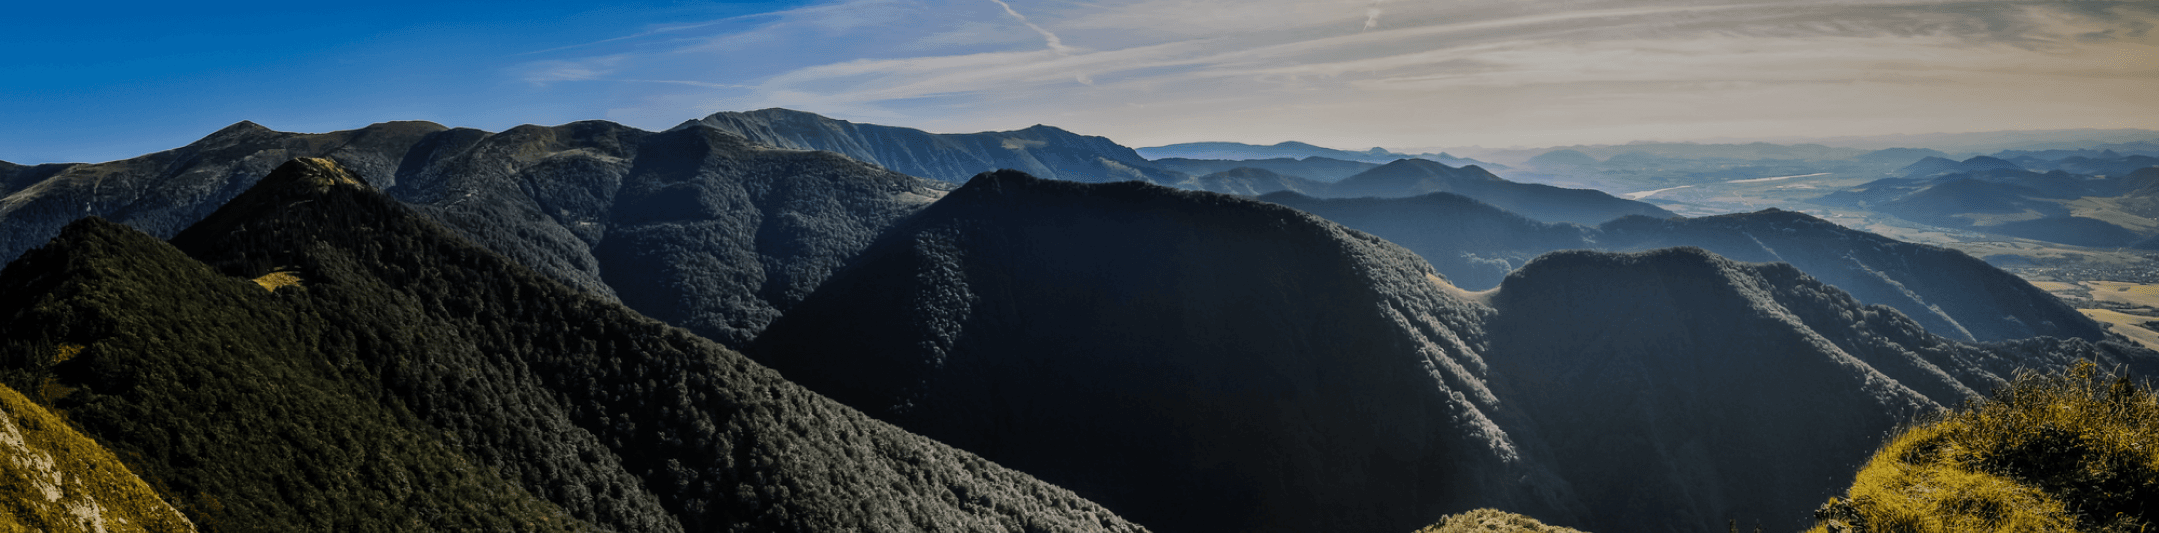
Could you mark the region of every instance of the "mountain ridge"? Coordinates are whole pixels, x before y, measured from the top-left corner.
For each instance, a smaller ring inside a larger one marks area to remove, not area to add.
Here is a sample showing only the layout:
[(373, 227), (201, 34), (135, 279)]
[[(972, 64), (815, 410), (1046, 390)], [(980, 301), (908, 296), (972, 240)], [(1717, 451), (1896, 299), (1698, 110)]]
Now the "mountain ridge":
[[(709, 530), (740, 526), (775, 532), (907, 524), (926, 529), (1142, 530), (1089, 503), (1026, 476), (877, 422), (799, 388), (723, 347), (558, 284), (464, 240), (325, 160), (293, 161), (167, 244), (124, 226), (92, 218), (72, 224), (62, 238), (0, 271), (0, 300), (44, 302), (15, 310), (0, 348), (0, 377), (13, 385), (50, 378), (74, 390), (57, 398), (89, 433), (120, 448), (186, 504), (181, 508), (211, 531), (305, 524), (342, 529), (516, 529)], [(461, 464), (472, 482), (403, 484), (421, 497), (364, 497), (400, 465)], [(84, 344), (84, 354), (60, 366), (25, 357), (57, 339)], [(253, 492), (285, 476), (343, 490)], [(299, 285), (268, 290), (248, 280), (268, 270), (293, 273)], [(155, 420), (196, 420), (208, 436), (139, 426)], [(361, 457), (374, 458), (353, 475), (323, 475)], [(377, 448), (378, 435), (412, 435), (413, 442)], [(235, 419), (258, 428), (246, 438), (227, 436)], [(370, 419), (405, 429), (389, 433), (361, 430)], [(469, 486), (459, 497), (426, 494)], [(306, 399), (346, 396), (329, 405)]]

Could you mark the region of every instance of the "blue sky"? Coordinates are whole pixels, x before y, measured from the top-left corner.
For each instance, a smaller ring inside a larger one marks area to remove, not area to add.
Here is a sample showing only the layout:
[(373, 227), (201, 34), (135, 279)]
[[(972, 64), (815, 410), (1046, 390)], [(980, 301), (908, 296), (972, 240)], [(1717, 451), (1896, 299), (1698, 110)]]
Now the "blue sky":
[(189, 4), (43, 3), (13, 7), (0, 37), (0, 160), (20, 163), (111, 160), (177, 147), (241, 119), (286, 131), (330, 131), (390, 120), (422, 120), (497, 131), (519, 124), (601, 119), (657, 130), (716, 111), (788, 107), (845, 119), (955, 132), (1021, 128), (1041, 122), (1138, 146), (1207, 140), (1271, 143), (1291, 139), (1338, 147), (1428, 148), (2074, 128), (2159, 128), (2159, 5), (2151, 2), (1946, 2), (1871, 0), (1234, 0), (832, 0), (795, 2), (489, 3), (464, 2)]

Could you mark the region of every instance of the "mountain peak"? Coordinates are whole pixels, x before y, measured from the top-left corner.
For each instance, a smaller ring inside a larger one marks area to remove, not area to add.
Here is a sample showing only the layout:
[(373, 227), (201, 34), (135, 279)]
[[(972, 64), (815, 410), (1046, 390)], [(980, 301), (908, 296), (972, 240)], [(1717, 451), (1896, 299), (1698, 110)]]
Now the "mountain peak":
[(353, 186), (372, 191), (373, 187), (335, 161), (327, 158), (295, 158), (281, 165), (258, 183), (256, 188), (271, 187), (300, 187), (322, 190), (337, 186)]

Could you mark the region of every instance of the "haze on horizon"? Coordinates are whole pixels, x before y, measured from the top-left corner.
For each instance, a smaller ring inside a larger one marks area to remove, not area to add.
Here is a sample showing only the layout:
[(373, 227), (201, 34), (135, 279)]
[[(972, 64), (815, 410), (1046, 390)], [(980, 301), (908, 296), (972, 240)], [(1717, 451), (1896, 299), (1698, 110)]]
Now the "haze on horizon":
[(1274, 144), (1291, 139), (1330, 147), (1419, 149), (2089, 128), (2158, 128), (2159, 4), (2147, 2), (1708, 1), (1358, 0), (832, 0), (815, 2), (654, 2), (608, 5), (541, 2), (513, 11), (458, 3), (327, 7), (299, 13), (270, 5), (89, 14), (96, 6), (36, 6), (32, 26), (0, 39), (9, 59), (0, 80), (0, 159), (17, 163), (111, 160), (176, 147), (241, 119), (288, 131), (329, 131), (394, 119), (489, 129), (600, 118), (657, 130), (717, 111), (785, 107), (845, 119), (951, 132), (1017, 129), (1040, 122), (1138, 147), (1203, 140)]

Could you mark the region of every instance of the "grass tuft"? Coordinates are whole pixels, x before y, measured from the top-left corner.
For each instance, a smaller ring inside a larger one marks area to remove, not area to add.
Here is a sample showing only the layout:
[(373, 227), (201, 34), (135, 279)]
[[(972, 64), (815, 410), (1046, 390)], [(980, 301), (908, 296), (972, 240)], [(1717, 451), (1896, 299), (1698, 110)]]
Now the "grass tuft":
[(1833, 498), (1816, 511), (1817, 532), (1946, 532), (2151, 531), (2159, 503), (2159, 395), (2124, 376), (2100, 371), (2091, 362), (2080, 362), (2059, 374), (2022, 373), (1992, 397), (1908, 427), (1885, 444), (1860, 471), (1845, 498)]
[(1576, 529), (1547, 525), (1535, 519), (1522, 515), (1485, 508), (1447, 516), (1435, 524), (1420, 529), (1415, 533), (1584, 533)]
[(255, 278), (253, 281), (267, 290), (273, 292), (282, 287), (291, 286), (299, 286), (302, 280), (290, 270), (280, 270)]

